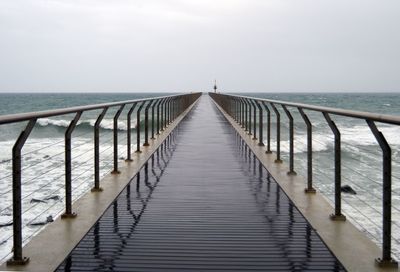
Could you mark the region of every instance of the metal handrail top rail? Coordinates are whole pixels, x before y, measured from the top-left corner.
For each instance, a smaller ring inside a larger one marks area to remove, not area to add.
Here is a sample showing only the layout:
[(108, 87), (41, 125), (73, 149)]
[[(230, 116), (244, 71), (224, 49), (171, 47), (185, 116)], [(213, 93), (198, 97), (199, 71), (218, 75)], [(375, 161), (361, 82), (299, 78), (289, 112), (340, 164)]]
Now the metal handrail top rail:
[(0, 125), (13, 123), (18, 122), (27, 121), (36, 118), (36, 119), (56, 116), (74, 113), (82, 111), (86, 111), (102, 109), (106, 107), (111, 107), (118, 106), (146, 101), (166, 98), (171, 97), (178, 97), (183, 94), (177, 94), (175, 95), (171, 95), (147, 98), (131, 100), (97, 104), (78, 106), (71, 107), (58, 109), (41, 111), (35, 112), (31, 112), (15, 114), (4, 115), (0, 115)]
[(360, 111), (350, 110), (335, 108), (322, 106), (318, 106), (307, 104), (290, 102), (284, 101), (267, 99), (255, 97), (245, 96), (230, 94), (224, 94), (232, 97), (250, 99), (288, 106), (300, 108), (314, 111), (330, 113), (332, 114), (361, 119), (366, 119), (383, 123), (398, 125), (400, 125), (400, 116), (373, 113)]

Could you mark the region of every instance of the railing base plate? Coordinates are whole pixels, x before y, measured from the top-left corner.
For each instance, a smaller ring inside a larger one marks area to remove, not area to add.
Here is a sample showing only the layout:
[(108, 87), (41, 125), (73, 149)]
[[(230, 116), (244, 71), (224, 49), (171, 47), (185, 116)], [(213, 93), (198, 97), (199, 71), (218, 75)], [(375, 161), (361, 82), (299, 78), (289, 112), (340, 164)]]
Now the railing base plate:
[(286, 175), (293, 176), (297, 175), (298, 174), (294, 171), (290, 171), (286, 173), (288, 174)]
[(114, 174), (114, 175), (122, 173), (118, 170), (114, 170), (110, 172), (112, 173), (110, 174)]
[(61, 219), (75, 218), (77, 215), (74, 211), (73, 213), (65, 213), (61, 215)]
[(385, 268), (398, 268), (398, 262), (392, 259), (388, 260), (382, 260), (381, 258), (377, 258), (376, 260), (375, 258), (375, 263), (378, 267)]
[(273, 162), (278, 163), (283, 163), (283, 161), (279, 159), (277, 159)]
[(342, 215), (331, 214), (330, 217), (331, 220), (334, 221), (346, 221), (346, 216), (341, 214)]
[(310, 194), (315, 194), (316, 193), (316, 189), (312, 188), (305, 188), (304, 191), (305, 193)]
[(102, 192), (103, 190), (104, 189), (100, 187), (98, 188), (93, 188), (92, 187), (91, 192)]
[(380, 267), (385, 268), (397, 268), (399, 267), (399, 263), (392, 259), (388, 260), (382, 260), (381, 258), (377, 258), (376, 260), (375, 258), (375, 264)]
[(16, 260), (13, 258), (12, 258), (6, 262), (7, 266), (12, 266), (25, 265), (30, 262), (28, 257), (24, 257), (20, 260)]

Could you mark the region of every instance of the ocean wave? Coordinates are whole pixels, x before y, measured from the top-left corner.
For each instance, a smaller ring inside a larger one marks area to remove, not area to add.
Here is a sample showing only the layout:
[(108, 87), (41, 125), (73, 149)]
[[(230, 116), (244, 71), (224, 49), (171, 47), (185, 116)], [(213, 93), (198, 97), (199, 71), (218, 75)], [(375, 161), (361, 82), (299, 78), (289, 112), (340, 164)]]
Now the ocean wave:
[[(38, 119), (37, 124), (41, 127), (47, 127), (51, 126), (56, 127), (67, 128), (72, 120), (59, 120), (47, 118), (40, 118), (42, 119)], [(100, 124), (100, 128), (107, 130), (113, 130), (114, 124), (114, 123), (113, 119), (103, 119), (101, 123)], [(78, 128), (93, 127), (95, 126), (96, 119), (88, 119), (90, 120), (78, 121), (77, 126)], [(125, 131), (128, 129), (126, 120), (124, 121), (118, 121), (118, 130)], [(135, 119), (131, 121), (131, 127), (132, 129), (136, 129), (137, 125), (137, 123)], [(141, 125), (144, 125), (144, 120), (141, 120)]]
[[(375, 146), (379, 147), (378, 143), (367, 125), (356, 125), (351, 127), (340, 127), (342, 148), (344, 151), (357, 152), (361, 150), (357, 148), (367, 147), (364, 150), (368, 149), (368, 147)], [(313, 142), (312, 147), (313, 152), (321, 152), (333, 150), (334, 144), (334, 137), (331, 131), (314, 131), (312, 135)], [(398, 140), (398, 135), (400, 135), (400, 127), (394, 126), (382, 126), (378, 128), (383, 134), (395, 152), (400, 150), (400, 143)], [(294, 143), (294, 153), (300, 153), (307, 152), (307, 144), (306, 146), (307, 137), (305, 133), (299, 133), (294, 136), (295, 145)], [(281, 138), (281, 150), (288, 153), (289, 147), (289, 139), (283, 140)], [(271, 138), (271, 146), (276, 148), (276, 140)], [(266, 138), (263, 143), (266, 144)]]

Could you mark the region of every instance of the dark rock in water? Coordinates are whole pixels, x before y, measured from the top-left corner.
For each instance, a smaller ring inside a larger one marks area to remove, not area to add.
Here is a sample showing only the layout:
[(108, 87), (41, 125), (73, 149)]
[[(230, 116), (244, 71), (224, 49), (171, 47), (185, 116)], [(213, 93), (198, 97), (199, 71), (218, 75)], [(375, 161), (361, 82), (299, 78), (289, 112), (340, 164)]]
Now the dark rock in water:
[(47, 201), (39, 199), (32, 198), (30, 202), (31, 203), (47, 203)]
[(3, 227), (5, 227), (13, 225), (13, 222), (10, 222), (6, 223), (0, 224), (0, 228)]
[(357, 193), (352, 187), (348, 185), (345, 185), (341, 187), (341, 192), (351, 194), (356, 195)]
[(57, 201), (61, 199), (60, 198), (58, 195), (53, 196), (47, 197), (43, 199), (39, 199), (33, 198), (31, 199), (30, 203), (47, 203), (48, 200), (53, 200)]
[(50, 223), (54, 221), (51, 215), (47, 217), (46, 220), (46, 221), (33, 222), (27, 225), (34, 226), (38, 226), (47, 225), (45, 224)]
[(58, 195), (54, 195), (56, 196), (46, 197), (45, 200), (60, 200), (60, 197)]

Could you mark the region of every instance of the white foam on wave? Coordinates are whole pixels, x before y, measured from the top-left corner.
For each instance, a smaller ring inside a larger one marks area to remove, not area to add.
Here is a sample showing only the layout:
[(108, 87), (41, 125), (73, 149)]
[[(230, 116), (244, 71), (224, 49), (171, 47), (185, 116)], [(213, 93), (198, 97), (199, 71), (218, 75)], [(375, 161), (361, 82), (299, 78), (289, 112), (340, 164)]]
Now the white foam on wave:
[[(42, 118), (37, 120), (37, 124), (42, 127), (46, 127), (51, 125), (54, 126), (58, 127), (67, 128), (72, 120), (66, 120), (60, 119), (62, 120), (46, 118)], [(109, 130), (113, 130), (114, 126), (114, 122), (113, 119), (103, 119), (100, 125), (101, 128)], [(78, 121), (77, 125), (78, 127), (81, 125), (86, 124), (92, 127), (96, 126), (95, 125), (96, 119), (90, 119), (88, 120)], [(127, 121), (125, 120), (119, 120), (118, 123), (118, 130), (127, 130)], [(134, 120), (131, 120), (131, 128), (136, 128), (137, 124), (136, 119), (132, 119)]]
[(70, 121), (66, 120), (57, 120), (46, 118), (42, 118), (37, 120), (37, 124), (40, 126), (45, 127), (49, 125), (52, 125), (60, 127), (68, 127), (70, 123)]
[[(351, 152), (360, 151), (357, 147), (363, 147), (378, 146), (378, 143), (375, 138), (370, 129), (367, 125), (357, 125), (350, 127), (339, 127), (341, 135), (341, 141), (343, 149)], [(315, 129), (312, 134), (313, 144), (312, 148), (314, 152), (320, 152), (327, 151), (333, 148), (334, 141), (334, 137), (331, 131)], [(394, 152), (400, 152), (400, 142), (398, 138), (400, 134), (400, 127), (398, 126), (381, 125), (378, 129), (381, 131), (388, 142), (391, 146)], [(294, 139), (295, 143), (294, 153), (302, 153), (307, 151), (307, 144), (306, 146), (307, 137), (304, 132), (300, 133), (295, 133)], [(281, 150), (288, 153), (289, 147), (289, 140), (281, 140)], [(271, 142), (271, 146), (276, 147), (276, 141), (272, 137)], [(264, 145), (268, 142), (264, 141)]]

